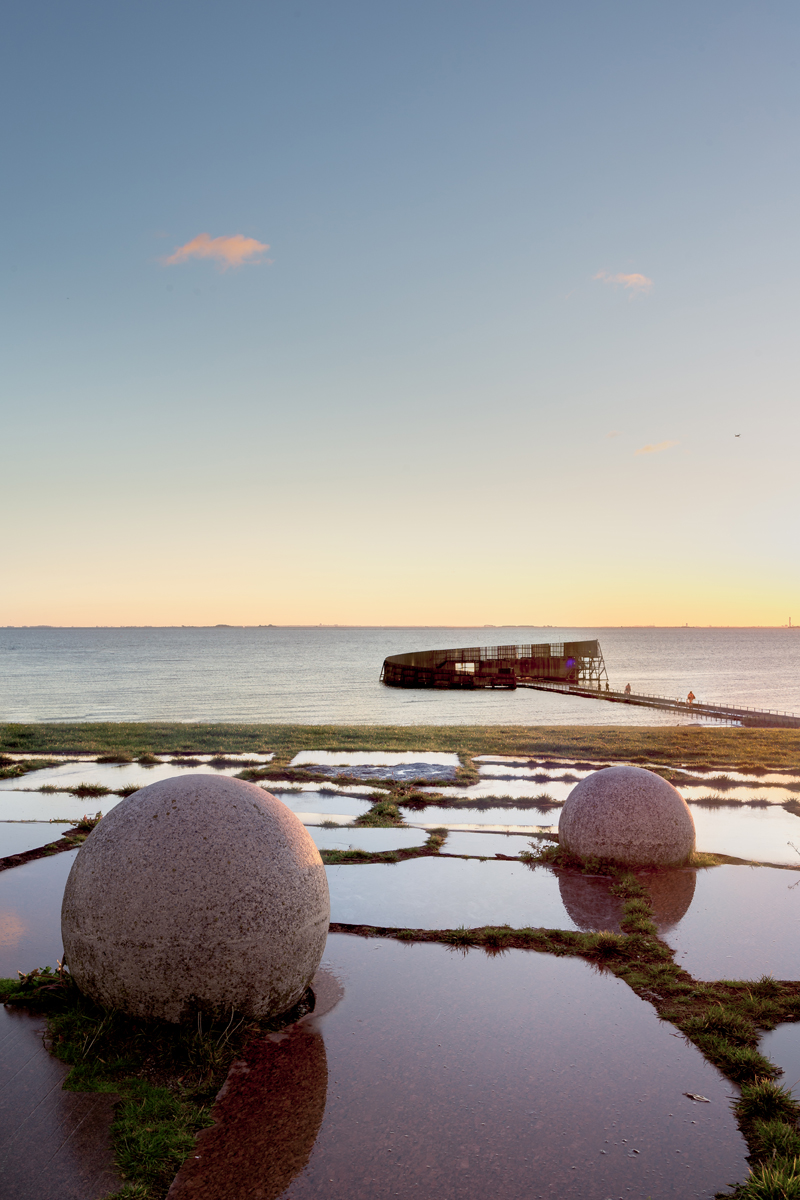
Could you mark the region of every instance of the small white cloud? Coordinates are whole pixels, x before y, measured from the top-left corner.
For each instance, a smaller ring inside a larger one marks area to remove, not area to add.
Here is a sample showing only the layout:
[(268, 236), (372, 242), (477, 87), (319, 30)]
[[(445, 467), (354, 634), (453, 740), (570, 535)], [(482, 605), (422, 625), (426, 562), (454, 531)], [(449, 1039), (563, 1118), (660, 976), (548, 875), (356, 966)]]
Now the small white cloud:
[(679, 444), (678, 440), (667, 440), (656, 444), (648, 444), (636, 450), (635, 455), (651, 454), (660, 452), (666, 450)]
[(622, 273), (613, 274), (601, 269), (593, 278), (613, 285), (620, 286), (629, 291), (631, 296), (648, 294), (653, 286), (653, 280), (639, 273), (626, 274)]
[(246, 237), (241, 234), (211, 238), (208, 233), (202, 233), (174, 251), (173, 254), (163, 260), (164, 265), (178, 265), (192, 258), (209, 258), (218, 262), (223, 271), (232, 266), (237, 267), (246, 262), (258, 261), (269, 248), (269, 244), (262, 244), (255, 239)]

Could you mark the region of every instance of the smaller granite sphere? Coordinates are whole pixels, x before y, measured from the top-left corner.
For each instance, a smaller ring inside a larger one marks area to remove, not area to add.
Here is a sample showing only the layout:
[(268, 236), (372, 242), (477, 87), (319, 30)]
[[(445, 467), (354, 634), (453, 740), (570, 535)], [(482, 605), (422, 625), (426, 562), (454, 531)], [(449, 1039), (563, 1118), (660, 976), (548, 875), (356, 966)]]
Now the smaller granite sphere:
[(570, 793), (559, 819), (559, 841), (563, 848), (582, 859), (599, 858), (627, 865), (675, 866), (685, 863), (695, 849), (695, 828), (691, 812), (678, 791), (659, 775), (639, 767), (619, 766), (599, 770), (581, 781)]
[(62, 934), (66, 961), (80, 988), (99, 1003), (139, 1017), (179, 1022), (200, 1012), (215, 1016), (233, 1010), (260, 1019), (287, 1011), (300, 999), (319, 965), (326, 942), (330, 912), (327, 879), (321, 857), (305, 827), (284, 804), (254, 784), (210, 773), (168, 779), (143, 788), (118, 804), (97, 825), (79, 851), (67, 881), (62, 908)]

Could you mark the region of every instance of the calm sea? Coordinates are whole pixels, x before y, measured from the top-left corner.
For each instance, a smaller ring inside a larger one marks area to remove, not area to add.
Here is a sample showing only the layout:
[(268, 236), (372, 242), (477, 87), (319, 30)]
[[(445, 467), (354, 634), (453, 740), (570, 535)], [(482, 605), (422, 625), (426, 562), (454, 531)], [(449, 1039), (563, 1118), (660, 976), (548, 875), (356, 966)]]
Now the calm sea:
[(599, 638), (612, 686), (683, 698), (691, 688), (699, 698), (800, 713), (800, 630), (764, 629), (321, 628), (0, 628), (0, 721), (142, 720), (384, 724), (676, 724), (676, 718), (657, 712), (533, 691), (428, 692), (386, 688), (378, 682), (382, 661), (387, 654), (423, 649)]

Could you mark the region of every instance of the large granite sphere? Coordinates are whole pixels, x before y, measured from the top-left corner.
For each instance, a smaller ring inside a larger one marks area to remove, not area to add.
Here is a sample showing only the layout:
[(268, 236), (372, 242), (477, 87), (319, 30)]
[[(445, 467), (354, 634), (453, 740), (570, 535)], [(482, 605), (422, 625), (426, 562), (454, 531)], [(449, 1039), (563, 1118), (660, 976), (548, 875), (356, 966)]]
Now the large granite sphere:
[(581, 781), (570, 794), (563, 808), (559, 823), (559, 839), (562, 846), (581, 859), (596, 858), (612, 860), (621, 864), (670, 866), (685, 863), (695, 848), (695, 829), (691, 812), (677, 790), (659, 775), (639, 767), (619, 766), (599, 770)]
[(330, 913), (327, 879), (320, 855), (306, 829), (285, 805), (254, 784), (210, 774), (173, 778), (145, 787), (121, 802), (97, 825), (79, 851), (67, 881), (62, 908), (62, 933), (66, 961), (80, 988), (99, 1003), (140, 1017), (178, 1022), (199, 1013), (220, 1014), (231, 1009), (259, 1019), (286, 1011), (300, 999), (320, 963), (326, 940)]

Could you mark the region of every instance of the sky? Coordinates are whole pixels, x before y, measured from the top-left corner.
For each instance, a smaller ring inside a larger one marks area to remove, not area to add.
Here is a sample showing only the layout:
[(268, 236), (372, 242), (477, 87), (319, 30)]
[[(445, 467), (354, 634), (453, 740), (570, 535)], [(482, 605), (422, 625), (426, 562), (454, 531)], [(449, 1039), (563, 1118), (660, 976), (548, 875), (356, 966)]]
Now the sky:
[(431, 1), (248, 2), (10, 3), (4, 9), (0, 86), (4, 122), (0, 269), (1, 625), (350, 624), (735, 625), (800, 623), (798, 280), (800, 273), (800, 8), (793, 3)]

